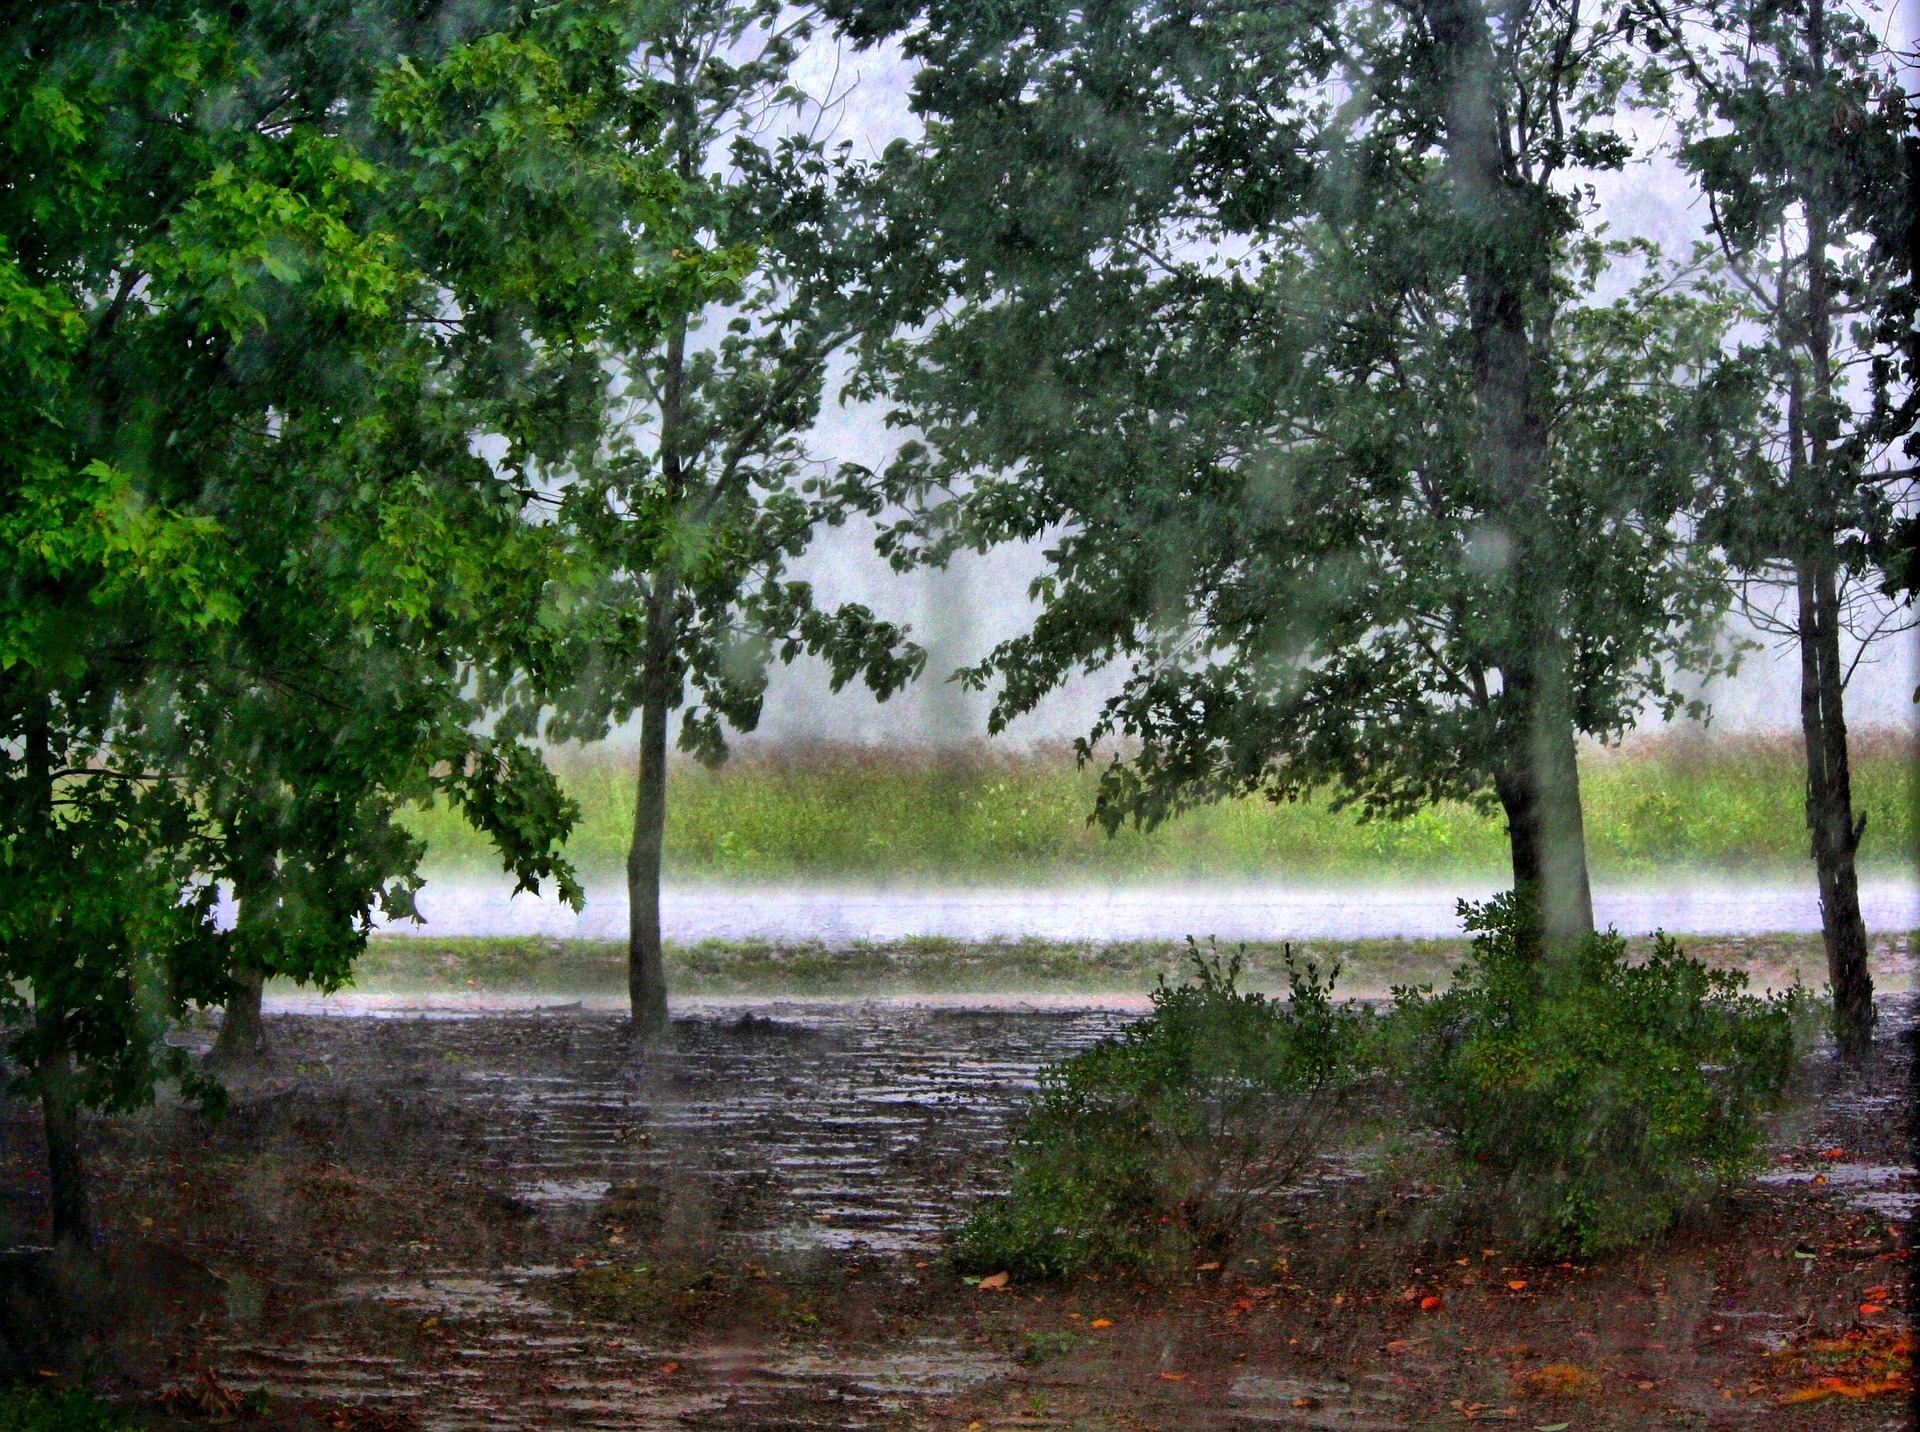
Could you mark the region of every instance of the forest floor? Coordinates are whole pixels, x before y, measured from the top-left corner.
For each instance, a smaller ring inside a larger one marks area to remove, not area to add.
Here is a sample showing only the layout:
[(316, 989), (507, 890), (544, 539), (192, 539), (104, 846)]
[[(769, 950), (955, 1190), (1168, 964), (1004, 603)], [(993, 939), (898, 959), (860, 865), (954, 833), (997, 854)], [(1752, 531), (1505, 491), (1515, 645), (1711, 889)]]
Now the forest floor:
[(999, 1290), (968, 1284), (941, 1263), (942, 1232), (999, 1177), (1006, 1122), (1039, 1067), (1114, 1031), (1129, 1015), (1115, 1008), (978, 1008), (878, 999), (693, 1003), (661, 1047), (636, 1055), (617, 1016), (587, 1008), (270, 1017), (271, 1064), (232, 1083), (232, 1109), (216, 1122), (176, 1103), (88, 1126), (99, 1252), (92, 1264), (63, 1263), (28, 1246), (45, 1237), (38, 1122), (22, 1100), (0, 1106), (0, 1322), (3, 1370), (52, 1386), (84, 1377), (146, 1425), (216, 1422), (257, 1429), (714, 1428), (1409, 1429), (1495, 1423), (1540, 1429), (1906, 1427), (1908, 1232), (1920, 1191), (1904, 1129), (1915, 999), (1884, 999), (1876, 1056), (1857, 1070), (1811, 1055), (1764, 1172), (1648, 1250), (1585, 1261), (1527, 1259), (1503, 1248), (1388, 1100), (1358, 1112), (1347, 1135), (1226, 1265)]

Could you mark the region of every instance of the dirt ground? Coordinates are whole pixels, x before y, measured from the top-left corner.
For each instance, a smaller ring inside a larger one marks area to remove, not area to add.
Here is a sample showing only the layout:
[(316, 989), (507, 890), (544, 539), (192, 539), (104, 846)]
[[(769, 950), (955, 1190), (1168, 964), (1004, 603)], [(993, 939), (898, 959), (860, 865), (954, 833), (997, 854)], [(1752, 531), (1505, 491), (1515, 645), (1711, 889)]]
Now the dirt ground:
[(38, 1124), (20, 1101), (0, 1109), (0, 1352), (16, 1376), (90, 1380), (145, 1421), (267, 1428), (1215, 1428), (1410, 1429), (1496, 1422), (1540, 1429), (1906, 1427), (1908, 1221), (1920, 1194), (1904, 1126), (1915, 1005), (1906, 995), (1884, 1001), (1877, 1058), (1856, 1072), (1814, 1055), (1794, 1109), (1778, 1121), (1772, 1166), (1651, 1250), (1584, 1263), (1523, 1260), (1437, 1182), (1432, 1151), (1375, 1107), (1235, 1259), (1154, 1282), (1090, 1277), (1065, 1285), (984, 1290), (941, 1265), (941, 1231), (995, 1181), (1007, 1117), (1038, 1067), (1111, 1032), (1125, 1016), (1112, 1010), (973, 1010), (845, 1000), (694, 1007), (662, 1049), (635, 1056), (616, 1018), (579, 1007), (444, 1017), (272, 1017), (272, 1065), (235, 1085), (232, 1112), (216, 1124), (176, 1105), (93, 1123), (88, 1134), (101, 1256), (83, 1267), (34, 1249), (46, 1226)]

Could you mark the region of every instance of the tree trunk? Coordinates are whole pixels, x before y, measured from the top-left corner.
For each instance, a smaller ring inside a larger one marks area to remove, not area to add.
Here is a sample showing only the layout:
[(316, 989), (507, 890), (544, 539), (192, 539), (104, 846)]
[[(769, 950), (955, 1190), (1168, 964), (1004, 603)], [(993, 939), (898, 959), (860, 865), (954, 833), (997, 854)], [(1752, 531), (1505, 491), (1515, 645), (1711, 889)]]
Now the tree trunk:
[(1835, 1035), (1842, 1056), (1856, 1059), (1869, 1051), (1875, 1019), (1867, 940), (1859, 899), (1855, 856), (1865, 820), (1853, 814), (1840, 647), (1837, 574), (1831, 561), (1802, 561), (1796, 567), (1801, 665), (1801, 715), (1806, 764), (1806, 817), (1819, 888), (1825, 951), (1833, 996)]
[[(660, 916), (660, 889), (666, 806), (666, 744), (668, 717), (676, 702), (678, 674), (676, 669), (678, 581), (668, 556), (657, 565), (650, 579), (641, 662), (640, 742), (633, 834), (627, 864), (629, 904), (629, 990), (633, 1034), (649, 1040), (664, 1032), (669, 1024)], [(686, 491), (682, 451), (686, 326), (683, 318), (668, 331), (660, 375), (660, 470), (668, 500), (677, 503)], [(683, 142), (681, 156), (683, 172), (693, 174), (694, 151)], [(690, 133), (683, 118), (679, 134)]]
[(210, 1063), (232, 1066), (259, 1062), (265, 1058), (267, 1050), (261, 1011), (264, 979), (259, 971), (238, 971), (234, 977), (234, 987), (224, 1008), (223, 1019), (208, 1059)]
[(1539, 901), (1542, 940), (1548, 952), (1563, 950), (1593, 930), (1570, 688), (1571, 657), (1564, 629), (1564, 556), (1553, 536), (1547, 481), (1547, 428), (1539, 408), (1540, 347), (1550, 339), (1556, 237), (1532, 177), (1513, 171), (1498, 95), (1502, 80), (1484, 0), (1424, 0), (1418, 7), (1441, 54), (1452, 97), (1446, 121), (1447, 166), (1462, 226), (1475, 397), (1483, 433), (1481, 465), (1490, 517), (1512, 545), (1505, 616), (1508, 649), (1501, 665), (1511, 723), (1506, 770), (1495, 773), (1496, 788), (1507, 810), (1516, 885)]
[(1585, 848), (1576, 741), (1564, 654), (1555, 648), (1550, 679), (1543, 681), (1533, 709), (1529, 755), (1535, 778), (1536, 812), (1535, 828), (1541, 877), (1539, 885), (1543, 936), (1549, 951), (1567, 951), (1594, 932), (1595, 924)]
[[(1812, 499), (1805, 529), (1807, 544), (1795, 560), (1802, 681), (1801, 710), (1807, 774), (1806, 815), (1819, 890), (1837, 1041), (1842, 1057), (1858, 1058), (1870, 1050), (1875, 1019), (1865, 928), (1859, 907), (1855, 854), (1864, 826), (1853, 814), (1844, 703), (1845, 678), (1840, 653), (1839, 565), (1834, 549), (1836, 520), (1830, 469), (1836, 380), (1831, 359), (1833, 299), (1827, 260), (1830, 216), (1818, 183), (1810, 183), (1805, 198), (1807, 232), (1805, 342), (1812, 393), (1805, 393), (1797, 364), (1789, 387), (1789, 437), (1794, 483)], [(1806, 21), (1807, 58), (1816, 90), (1825, 82), (1824, 0), (1809, 0)]]
[(84, 1249), (92, 1246), (90, 1213), (79, 1135), (79, 1100), (69, 1052), (63, 1047), (45, 1052), (39, 1080), (48, 1165), (53, 1242), (58, 1247)]
[[(235, 1067), (263, 1062), (268, 1054), (261, 1012), (264, 977), (262, 970), (253, 965), (247, 953), (248, 943), (243, 939), (232, 986), (214, 1046), (208, 1057), (211, 1064)], [(237, 933), (244, 934), (263, 922), (272, 877), (259, 861), (247, 861), (236, 879)]]
[(1592, 898), (1585, 851), (1575, 732), (1563, 702), (1539, 699), (1537, 686), (1528, 686), (1530, 732), (1519, 742), (1523, 757), (1496, 774), (1496, 792), (1506, 813), (1514, 888), (1537, 901), (1543, 953), (1569, 950), (1594, 929)]
[(633, 1030), (638, 1037), (653, 1039), (665, 1030), (669, 1021), (660, 912), (660, 893), (666, 808), (666, 744), (674, 675), (676, 585), (669, 572), (656, 572), (649, 597), (641, 682), (640, 743), (634, 823), (627, 867), (630, 914), (629, 943), (629, 990)]
[[(48, 1165), (52, 1234), (55, 1246), (84, 1249), (91, 1247), (91, 1225), (79, 1134), (79, 1094), (63, 1015), (47, 1006), (44, 990), (37, 983), (34, 990), (34, 1018), (38, 1060), (32, 1074), (40, 1093)], [(53, 855), (55, 782), (50, 698), (36, 694), (27, 703), (22, 757), (26, 776), (24, 823), (34, 846), (30, 856), (45, 860)], [(66, 952), (51, 944), (38, 954), (50, 963)], [(52, 942), (59, 938), (51, 930), (40, 930), (37, 937)]]

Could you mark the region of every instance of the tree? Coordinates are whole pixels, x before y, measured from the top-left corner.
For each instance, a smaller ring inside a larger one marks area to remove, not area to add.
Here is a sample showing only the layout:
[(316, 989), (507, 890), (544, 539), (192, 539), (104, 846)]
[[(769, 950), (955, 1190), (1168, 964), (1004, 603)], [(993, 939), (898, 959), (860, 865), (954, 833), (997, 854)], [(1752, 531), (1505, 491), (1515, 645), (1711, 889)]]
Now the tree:
[(638, 714), (639, 749), (634, 825), (628, 861), (630, 998), (635, 1031), (646, 1036), (665, 1028), (667, 1004), (659, 908), (665, 819), (668, 723), (691, 689), (697, 700), (680, 720), (680, 745), (712, 765), (725, 758), (725, 728), (750, 732), (758, 721), (770, 663), (811, 653), (827, 660), (835, 689), (858, 676), (883, 700), (918, 671), (921, 657), (901, 629), (854, 603), (823, 611), (808, 584), (787, 574), (820, 525), (842, 521), (847, 508), (806, 445), (831, 361), (853, 334), (841, 293), (853, 283), (856, 252), (836, 182), (844, 162), (802, 128), (818, 105), (795, 86), (792, 69), (813, 25), (808, 14), (768, 0), (690, 0), (658, 11), (638, 43), (633, 80), (657, 98), (661, 141), (679, 187), (671, 221), (676, 252), (709, 254), (715, 262), (664, 325), (617, 334), (606, 347), (626, 419), (620, 436), (598, 461), (562, 474), (561, 518), (600, 580), (578, 615), (576, 683), (557, 692), (549, 737), (599, 739), (613, 723)]
[[(1034, 626), (966, 674), (977, 685), (1002, 682), (991, 721), (998, 729), (1076, 669), (1126, 661), (1131, 671), (1089, 739), (1130, 737), (1139, 754), (1107, 766), (1097, 816), (1154, 822), (1192, 802), (1256, 790), (1284, 800), (1328, 784), (1368, 815), (1394, 815), (1443, 797), (1499, 804), (1507, 819), (1515, 884), (1540, 896), (1548, 944), (1561, 947), (1592, 926), (1578, 785), (1576, 734), (1612, 739), (1650, 702), (1677, 710), (1666, 662), (1704, 663), (1717, 604), (1712, 561), (1684, 539), (1700, 476), (1732, 460), (1748, 387), (1715, 350), (1726, 304), (1690, 290), (1643, 248), (1601, 241), (1586, 181), (1632, 152), (1611, 121), (1639, 93), (1621, 5), (1482, 6), (1472, 0), (1207, 6), (1156, 3), (868, 6), (836, 7), (858, 41), (893, 32), (922, 67), (913, 92), (926, 140), (893, 147), (871, 182), (886, 228), (864, 360), (868, 382), (918, 434), (868, 492), (910, 509), (889, 536), (900, 565), (1013, 539), (1050, 540)], [(1618, 259), (1642, 270), (1629, 298), (1602, 304), (1594, 289)]]
[[(187, 5), (53, 6), (11, 23), (0, 104), (11, 182), (0, 202), (0, 319), (9, 331), (0, 490), (8, 597), (0, 630), (0, 732), (9, 742), (0, 799), (0, 961), (10, 1063), (45, 1111), (57, 1241), (88, 1241), (77, 1111), (138, 1105), (165, 1075), (215, 1097), (160, 1036), (188, 1004), (226, 1001), (271, 972), (336, 986), (363, 945), (375, 906), (406, 914), (420, 850), (392, 821), (401, 801), (442, 794), (491, 834), (523, 887), (551, 877), (579, 898), (557, 849), (574, 813), (534, 750), (511, 729), (479, 735), (475, 723), (537, 673), (554, 544), (526, 515), (533, 467), (595, 442), (601, 390), (591, 343), (612, 312), (629, 332), (662, 290), (643, 222), (666, 177), (640, 160), (631, 94), (604, 85), (626, 55), (620, 17), (600, 6), (550, 7), (497, 30), (347, 24), (349, 5), (204, 14)], [(214, 928), (215, 880), (240, 887), (239, 927)], [(495, 220), (490, 243), (476, 242), (483, 207)]]
[[(1796, 640), (1801, 660), (1801, 723), (1807, 774), (1806, 817), (1817, 875), (1838, 1042), (1843, 1053), (1857, 1057), (1870, 1047), (1875, 1014), (1855, 861), (1866, 821), (1853, 810), (1844, 701), (1851, 670), (1842, 639), (1852, 608), (1881, 577), (1877, 567), (1913, 476), (1885, 460), (1891, 417), (1900, 405), (1895, 374), (1900, 334), (1882, 319), (1910, 279), (1906, 256), (1879, 238), (1899, 227), (1908, 202), (1904, 139), (1909, 123), (1896, 65), (1862, 16), (1819, 0), (1767, 0), (1713, 7), (1705, 34), (1669, 15), (1664, 27), (1701, 108), (1680, 157), (1708, 197), (1713, 238), (1764, 332), (1761, 356), (1775, 400), (1768, 413), (1769, 461), (1739, 475), (1705, 529), (1744, 574), (1792, 589), (1791, 613), (1769, 623)], [(1877, 633), (1860, 631), (1862, 647)]]
[[(273, 346), (308, 369), (293, 387), (317, 401), (278, 407), (270, 441), (226, 454), (235, 475), (224, 504), (238, 527), (282, 515), (302, 529), (266, 528), (283, 553), (276, 606), (256, 600), (223, 677), (195, 689), (205, 799), (223, 812), (227, 876), (239, 898), (243, 969), (214, 1054), (232, 1060), (259, 1049), (262, 977), (325, 968), (341, 979), (364, 944), (374, 895), (388, 916), (410, 916), (420, 848), (394, 821), (402, 805), (450, 797), (493, 838), (521, 890), (557, 874), (563, 897), (577, 904), (582, 892), (547, 847), (572, 824), (573, 808), (527, 745), (511, 708), (547, 662), (554, 547), (550, 523), (529, 521), (536, 469), (598, 442), (604, 392), (590, 340), (610, 324), (639, 332), (694, 265), (665, 261), (648, 229), (672, 182), (642, 141), (654, 129), (650, 107), (622, 78), (632, 19), (621, 7), (573, 5), (528, 12), (535, 19), (401, 57), (407, 37), (389, 37), (374, 63), (348, 53), (323, 72), (311, 45), (273, 51), (271, 62), (301, 65), (321, 104), (330, 92), (349, 101), (338, 122), (381, 167), (361, 199), (369, 223), (411, 263), (410, 287), (372, 344), (280, 318)], [(405, 495), (397, 506), (336, 505), (324, 521), (280, 496), (295, 464), (310, 466), (314, 493), (350, 480), (361, 491)], [(492, 740), (473, 733), (478, 719), (504, 707)], [(474, 451), (481, 436), (504, 445), (493, 459)]]

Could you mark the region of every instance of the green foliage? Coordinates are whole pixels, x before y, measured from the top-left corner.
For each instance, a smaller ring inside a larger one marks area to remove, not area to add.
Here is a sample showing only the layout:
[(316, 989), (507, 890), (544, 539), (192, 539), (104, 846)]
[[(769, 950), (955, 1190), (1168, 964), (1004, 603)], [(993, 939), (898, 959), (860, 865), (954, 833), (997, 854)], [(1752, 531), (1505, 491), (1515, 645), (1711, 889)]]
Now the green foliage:
[(1472, 1176), (1490, 1192), (1515, 1235), (1542, 1249), (1594, 1253), (1661, 1234), (1679, 1212), (1756, 1167), (1764, 1158), (1763, 1112), (1779, 1104), (1794, 1066), (1797, 1029), (1809, 1005), (1799, 987), (1775, 996), (1748, 995), (1744, 973), (1709, 969), (1661, 935), (1646, 960), (1629, 963), (1626, 940), (1611, 932), (1597, 934), (1560, 959), (1542, 958), (1529, 907), (1509, 892), (1483, 905), (1460, 905), (1474, 948), (1446, 993), (1398, 988), (1385, 1035), (1417, 1111), (1444, 1130)]
[(0, 1388), (0, 1432), (123, 1432), (134, 1425), (94, 1398), (83, 1389), (74, 1387), (53, 1390), (27, 1385)]
[(1285, 955), (1291, 990), (1283, 1002), (1236, 989), (1242, 962), (1190, 947), (1194, 983), (1156, 988), (1152, 1014), (1113, 1039), (1046, 1070), (1015, 1134), (1009, 1191), (978, 1206), (955, 1235), (951, 1255), (958, 1266), (983, 1273), (1005, 1270), (1020, 1278), (1058, 1277), (1093, 1265), (1143, 1266), (1192, 1252), (1229, 1246), (1251, 1208), (1295, 1177), (1318, 1148), (1354, 1070), (1367, 1017), (1356, 1007), (1335, 1007), (1330, 993), (1337, 973)]
[(674, 191), (653, 217), (671, 259), (668, 311), (631, 326), (610, 325), (600, 338), (601, 361), (615, 373), (607, 445), (555, 474), (562, 488), (559, 515), (581, 567), (566, 629), (574, 664), (568, 682), (551, 689), (550, 736), (594, 740), (638, 711), (645, 729), (663, 731), (668, 712), (692, 700), (679, 725), (680, 746), (714, 765), (726, 757), (725, 730), (756, 727), (770, 664), (810, 653), (825, 660), (835, 689), (859, 677), (883, 700), (918, 671), (920, 657), (903, 630), (855, 602), (828, 609), (789, 570), (822, 525), (843, 522), (848, 505), (822, 478), (830, 463), (812, 452), (807, 435), (820, 413), (828, 366), (852, 336), (840, 292), (852, 282), (851, 218), (840, 193), (845, 148), (832, 151), (808, 133), (821, 101), (803, 93), (794, 72), (815, 25), (813, 13), (761, 0), (685, 0), (637, 15), (626, 82), (654, 117), (640, 138), (667, 160)]
[[(27, 1083), (79, 1057), (81, 1097), (111, 1108), (137, 1103), (183, 1060), (159, 1039), (168, 1016), (229, 997), (236, 974), (265, 972), (330, 986), (344, 981), (377, 913), (408, 914), (422, 847), (395, 819), (402, 807), (441, 798), (486, 835), (518, 885), (581, 894), (558, 848), (577, 813), (513, 718), (550, 666), (554, 592), (565, 571), (534, 491), (537, 472), (600, 444), (604, 391), (591, 346), (615, 316), (626, 334), (646, 327), (678, 280), (648, 224), (674, 183), (647, 147), (646, 106), (621, 79), (632, 13), (600, 4), (503, 6), (465, 17), (332, 0), (224, 8), (157, 2), (32, 6), (1, 21), (0, 156), (11, 178), (0, 200), (0, 622), (0, 986), (12, 1060)], [(214, 929), (216, 882), (239, 895), (238, 927)]]
[(1911, 429), (1919, 402), (1913, 365), (1913, 113), (1902, 83), (1903, 62), (1872, 15), (1841, 6), (1733, 0), (1713, 7), (1700, 30), (1671, 30), (1671, 55), (1687, 77), (1697, 109), (1683, 118), (1679, 161), (1712, 202), (1709, 216), (1718, 258), (1735, 282), (1751, 318), (1748, 360), (1765, 376), (1771, 400), (1752, 433), (1756, 458), (1719, 497), (1705, 534), (1725, 547), (1742, 571), (1777, 578), (1822, 564), (1844, 578), (1881, 579), (1895, 519), (1911, 509), (1915, 473), (1889, 446)]
[(1713, 552), (1684, 539), (1703, 479), (1740, 457), (1752, 376), (1721, 352), (1733, 307), (1637, 246), (1604, 239), (1584, 198), (1596, 174), (1624, 164), (1626, 112), (1646, 102), (1623, 6), (1228, 2), (1205, 13), (1146, 0), (1117, 3), (830, 0), (861, 38), (890, 34), (921, 64), (913, 92), (925, 139), (893, 145), (872, 176), (882, 249), (861, 378), (916, 435), (867, 491), (901, 511), (886, 540), (901, 567), (1016, 540), (1045, 546), (1033, 624), (962, 675), (993, 694), (997, 730), (1087, 668), (1119, 667), (1123, 675), (1082, 750), (1117, 737), (1098, 809), (1110, 827), (1253, 791), (1290, 799), (1317, 791), (1396, 817), (1445, 800), (1505, 806), (1520, 858), (1565, 892), (1580, 884), (1571, 766), (1575, 733), (1616, 737), (1649, 705), (1671, 712), (1689, 704), (1670, 667), (1719, 664), (1710, 633), (1726, 596)]

